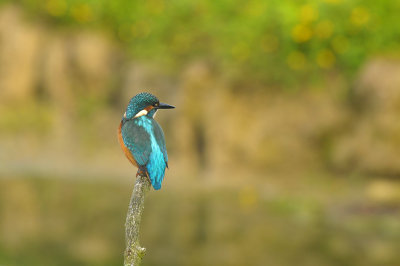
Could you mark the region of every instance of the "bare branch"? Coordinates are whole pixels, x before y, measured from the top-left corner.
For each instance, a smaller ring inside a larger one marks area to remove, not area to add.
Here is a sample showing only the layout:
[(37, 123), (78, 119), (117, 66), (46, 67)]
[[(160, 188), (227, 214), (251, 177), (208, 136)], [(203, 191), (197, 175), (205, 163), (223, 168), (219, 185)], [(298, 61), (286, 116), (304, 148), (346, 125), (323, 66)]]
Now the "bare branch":
[(140, 247), (139, 240), (139, 235), (141, 218), (144, 207), (144, 201), (146, 192), (149, 191), (150, 186), (150, 182), (147, 176), (139, 174), (136, 181), (131, 198), (126, 219), (125, 227), (126, 235), (126, 249), (124, 255), (124, 266), (136, 266), (140, 265), (142, 257), (145, 255), (146, 248)]

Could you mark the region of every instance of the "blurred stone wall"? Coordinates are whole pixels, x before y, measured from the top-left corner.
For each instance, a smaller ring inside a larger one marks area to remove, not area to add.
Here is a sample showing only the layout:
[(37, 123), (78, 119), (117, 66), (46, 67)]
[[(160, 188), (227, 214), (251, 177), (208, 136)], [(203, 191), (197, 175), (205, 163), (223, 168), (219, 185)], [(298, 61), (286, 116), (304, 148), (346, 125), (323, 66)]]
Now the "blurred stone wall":
[(205, 64), (195, 62), (187, 68), (181, 77), (183, 101), (179, 108), (183, 108), (178, 128), (184, 132), (184, 137), (180, 139), (183, 153), (189, 155), (185, 160), (197, 162), (197, 170), (229, 178), (229, 169), (233, 169), (236, 174), (244, 176), (248, 175), (252, 172), (265, 173), (269, 171), (282, 170), (295, 171), (320, 164), (324, 159), (321, 154), (321, 142), (327, 133), (342, 125), (345, 120), (346, 111), (340, 107), (339, 97), (333, 93), (326, 91), (293, 95), (270, 95), (263, 92), (243, 91), (234, 91), (213, 73), (212, 69)]
[(38, 22), (32, 21), (24, 15), (21, 10), (14, 6), (7, 6), (0, 9), (0, 103), (7, 105), (21, 106), (33, 101), (39, 101), (49, 103), (53, 109), (55, 138), (67, 138), (63, 134), (67, 132), (73, 132), (70, 127), (79, 103), (80, 99), (96, 99), (101, 103), (108, 100), (112, 95), (117, 82), (114, 77), (118, 76), (118, 68), (123, 61), (116, 47), (104, 36), (98, 33), (82, 31), (71, 31), (67, 29), (57, 31)]
[(14, 7), (7, 7), (0, 10), (0, 39), (1, 43), (0, 50), (0, 99), (2, 103), (12, 100), (23, 100), (31, 97), (35, 88), (32, 84), (37, 83), (38, 74), (37, 70), (38, 66), (36, 65), (38, 53), (41, 46), (41, 38), (43, 34), (43, 30), (37, 26), (21, 20), (21, 11)]
[(21, 10), (14, 6), (5, 6), (0, 11), (0, 60), (1, 64), (0, 75), (0, 94), (2, 102), (30, 100), (39, 90), (61, 105), (68, 107), (73, 106), (74, 97), (81, 96), (90, 96), (104, 98), (110, 95), (116, 71), (121, 64), (122, 59), (115, 45), (100, 33), (77, 30), (73, 31), (66, 29), (56, 31), (42, 23), (35, 22), (25, 16)]
[(334, 165), (340, 169), (356, 169), (365, 173), (369, 173), (374, 175), (395, 176), (400, 176), (400, 75), (400, 60), (391, 58), (380, 57), (372, 59), (363, 66), (355, 83), (353, 100), (355, 107), (352, 114), (351, 124), (345, 134), (337, 137), (332, 157)]

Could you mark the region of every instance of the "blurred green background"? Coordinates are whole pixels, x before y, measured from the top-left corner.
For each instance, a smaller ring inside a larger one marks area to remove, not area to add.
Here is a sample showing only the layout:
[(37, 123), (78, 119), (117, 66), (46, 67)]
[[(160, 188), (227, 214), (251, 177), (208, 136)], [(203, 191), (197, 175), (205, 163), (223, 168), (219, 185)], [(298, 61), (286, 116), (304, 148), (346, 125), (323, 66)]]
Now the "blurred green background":
[(66, 0), (0, 0), (0, 265), (121, 265), (123, 260), (125, 218), (136, 172), (120, 150), (116, 133), (122, 115), (130, 98), (140, 91), (151, 91), (164, 102), (177, 106), (175, 110), (159, 112), (157, 117), (166, 135), (170, 166), (161, 190), (147, 194), (140, 243), (148, 249), (142, 265), (400, 265), (400, 44), (399, 1), (345, 0), (287, 1), (228, 1), (150, 0), (146, 1)]

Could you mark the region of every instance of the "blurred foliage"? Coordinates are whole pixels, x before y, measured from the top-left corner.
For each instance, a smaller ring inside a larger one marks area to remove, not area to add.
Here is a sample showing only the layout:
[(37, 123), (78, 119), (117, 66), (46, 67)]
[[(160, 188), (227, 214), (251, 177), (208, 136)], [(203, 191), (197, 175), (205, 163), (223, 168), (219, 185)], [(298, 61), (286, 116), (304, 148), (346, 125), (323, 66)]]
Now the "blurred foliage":
[(349, 0), (271, 1), (201, 1), (179, 0), (168, 1), (162, 0), (136, 1), (78, 0), (18, 0), (33, 15), (52, 22), (67, 26), (105, 29), (125, 45), (136, 59), (152, 59), (179, 68), (190, 59), (200, 58), (211, 62), (231, 77), (252, 79), (256, 82), (264, 84), (270, 82), (295, 81), (286, 77), (310, 76), (315, 78), (326, 70), (339, 69), (350, 76), (368, 56), (378, 53), (390, 52), (400, 47), (398, 15), (400, 8), (400, 1)]

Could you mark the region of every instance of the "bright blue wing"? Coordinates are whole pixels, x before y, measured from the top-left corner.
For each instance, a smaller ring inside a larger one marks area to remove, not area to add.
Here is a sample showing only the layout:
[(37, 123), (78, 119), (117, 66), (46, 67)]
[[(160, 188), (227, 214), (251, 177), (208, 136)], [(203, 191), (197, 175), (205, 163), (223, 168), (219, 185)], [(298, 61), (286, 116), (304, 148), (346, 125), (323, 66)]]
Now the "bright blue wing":
[(166, 166), (168, 167), (168, 158), (167, 151), (166, 147), (164, 134), (162, 129), (160, 125), (154, 120), (152, 120), (153, 122), (154, 133), (155, 137), (163, 155)]
[(165, 144), (164, 135), (161, 128), (155, 120), (146, 116), (142, 116), (132, 120), (127, 121), (122, 128), (122, 135), (125, 144), (131, 152), (139, 166), (140, 167), (144, 167), (147, 172), (148, 173), (153, 187), (157, 190), (161, 188), (161, 184), (163, 180), (168, 159)]
[(145, 128), (149, 129), (151, 146), (152, 147), (152, 151), (150, 155), (149, 161), (147, 165), (147, 169), (154, 188), (157, 190), (161, 188), (161, 184), (164, 178), (165, 173), (165, 169), (167, 166), (166, 154), (165, 141), (163, 133), (161, 128), (155, 120), (151, 118), (146, 118), (149, 123)]

